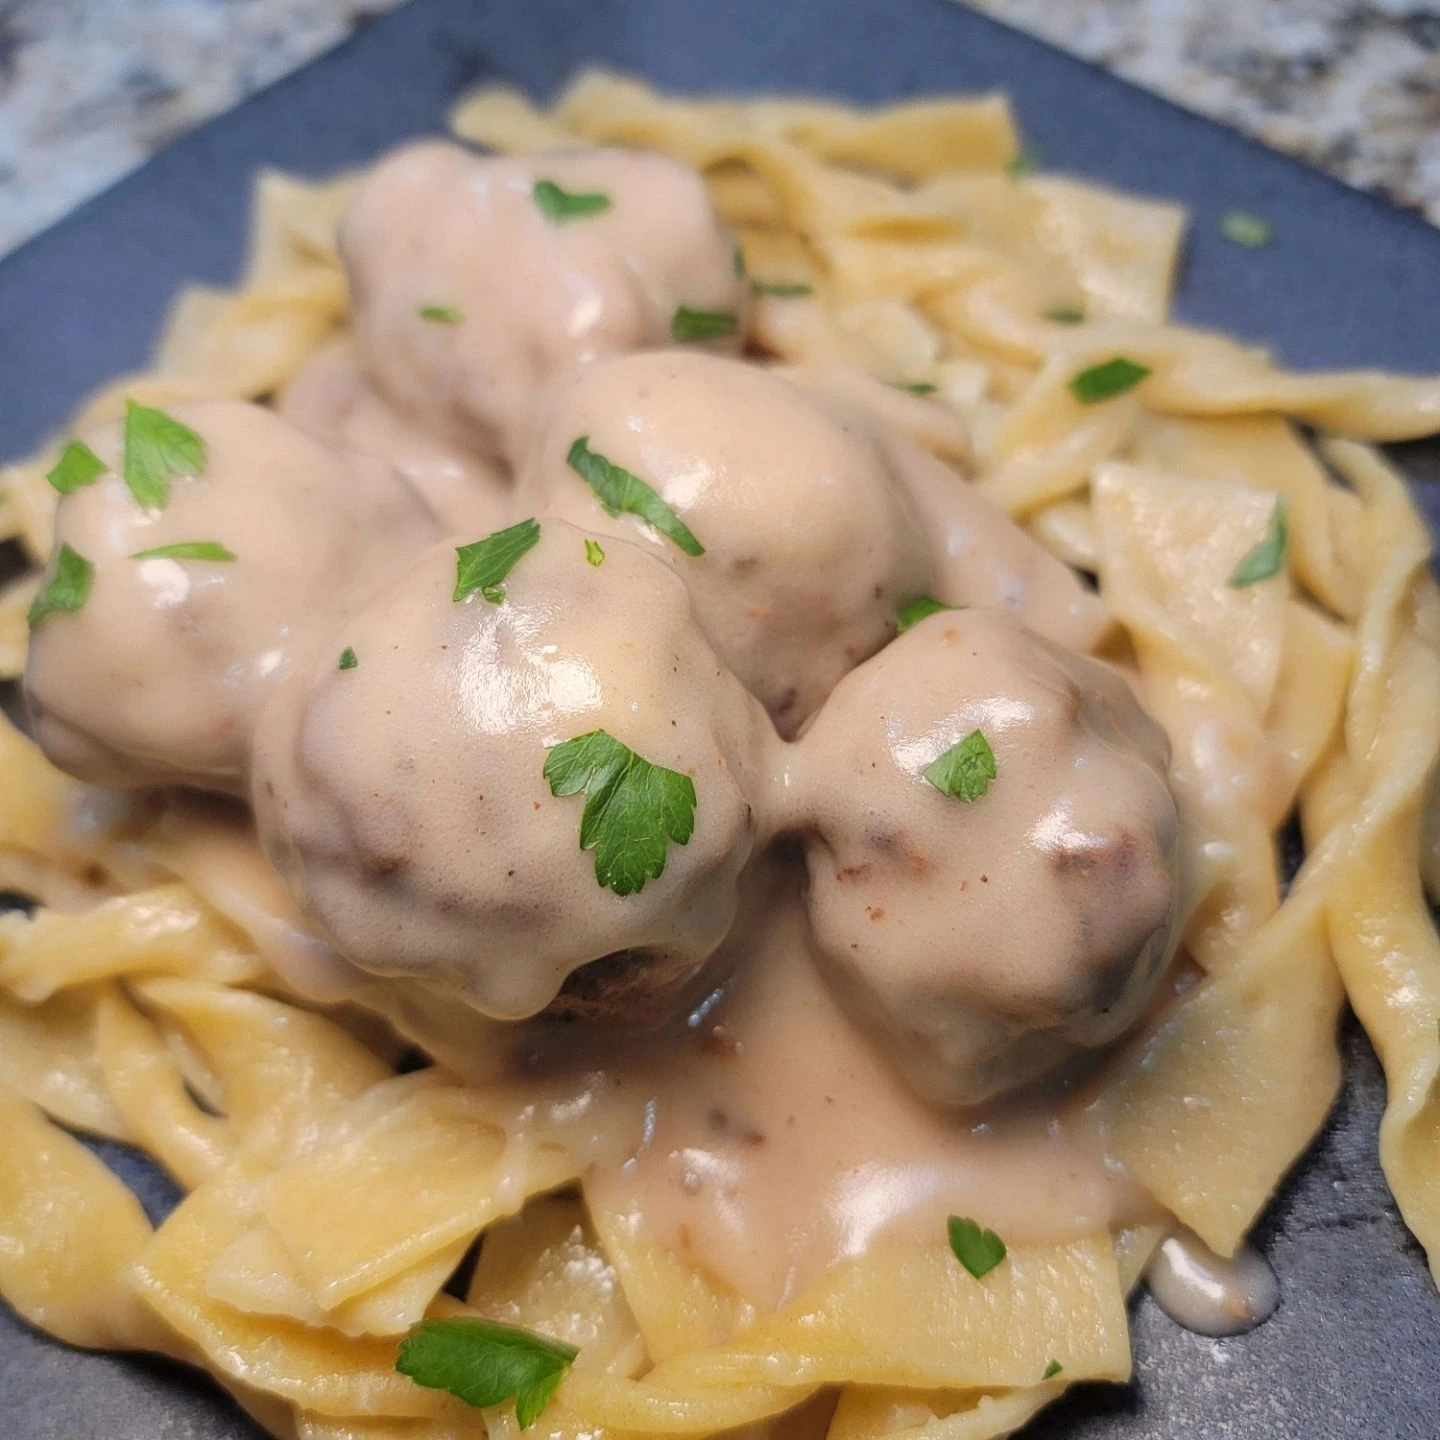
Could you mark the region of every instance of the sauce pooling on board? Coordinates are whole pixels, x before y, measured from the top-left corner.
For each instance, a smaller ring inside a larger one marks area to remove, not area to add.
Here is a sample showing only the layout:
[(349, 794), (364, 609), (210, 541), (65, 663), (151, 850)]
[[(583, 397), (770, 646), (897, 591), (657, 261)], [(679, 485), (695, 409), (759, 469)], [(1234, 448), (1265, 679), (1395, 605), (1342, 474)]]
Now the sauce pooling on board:
[(271, 412), (242, 405), (191, 406), (174, 417), (206, 452), (144, 497), (130, 483), (129, 435), (89, 436), (105, 474), (63, 501), (58, 534), (93, 573), (38, 625), (27, 686), (41, 742), (60, 765), (112, 785), (165, 784), (248, 795), (270, 870), (233, 817), (176, 811), (165, 841), (190, 883), (251, 933), (278, 974), (306, 997), (365, 1005), (496, 1100), (524, 1142), (559, 1141), (582, 1163), (589, 1204), (701, 1264), (759, 1307), (782, 1304), (834, 1264), (894, 1235), (936, 1236), (958, 1211), (1021, 1241), (1059, 1241), (1153, 1217), (1153, 1208), (1106, 1158), (1103, 1120), (1085, 1105), (1084, 1065), (1153, 1004), (1175, 940), (1180, 836), (1163, 735), (1112, 670), (1087, 656), (1107, 627), (1105, 606), (1074, 575), (864, 402), (864, 387), (810, 386), (719, 353), (743, 340), (746, 285), (698, 177), (664, 160), (614, 151), (493, 161), (433, 143), (398, 152), (363, 183), (342, 231), (356, 309), (354, 345), (319, 353)]

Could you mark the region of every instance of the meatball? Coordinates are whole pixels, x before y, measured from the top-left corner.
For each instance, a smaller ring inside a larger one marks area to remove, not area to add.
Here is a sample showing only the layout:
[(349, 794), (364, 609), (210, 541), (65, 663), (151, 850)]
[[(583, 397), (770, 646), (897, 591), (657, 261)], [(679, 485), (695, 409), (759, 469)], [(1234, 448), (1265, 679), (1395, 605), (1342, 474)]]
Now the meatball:
[[(684, 586), (641, 548), (608, 538), (600, 564), (584, 533), (548, 517), (503, 580), (457, 601), (457, 548), (438, 545), (339, 630), (332, 644), (273, 697), (259, 723), (252, 796), (259, 830), (273, 863), (346, 958), (373, 974), (410, 976), (495, 1018), (514, 1021), (547, 1009), (642, 1024), (659, 1018), (728, 933), (736, 914), (738, 880), (760, 833), (750, 802), (765, 772), (768, 725), (760, 708), (718, 660), (698, 630)], [(633, 857), (660, 834), (660, 866), (622, 881), (613, 874), (615, 845)], [(693, 834), (661, 813), (693, 784)], [(596, 733), (593, 774), (573, 741)], [(628, 754), (639, 759), (623, 776), (604, 767)], [(564, 758), (569, 782), (554, 768)]]
[[(179, 405), (164, 413), (199, 436), (206, 450), (202, 473), (171, 478), (166, 504), (142, 507), (124, 481), (125, 426), (101, 426), (84, 440), (109, 470), (59, 501), (55, 545), (67, 545), (94, 566), (92, 590), (81, 609), (44, 618), (33, 630), (24, 686), (37, 740), (56, 764), (85, 780), (114, 787), (184, 784), (227, 792), (243, 791), (255, 715), (266, 697), (317, 634), (322, 635), (441, 534), (430, 510), (408, 484), (378, 462), (337, 454), (261, 407), (232, 401)], [(219, 546), (234, 559), (140, 557), (143, 552), (197, 542)]]
[[(894, 637), (898, 610), (932, 587), (926, 543), (895, 483), (871, 426), (846, 404), (757, 367), (724, 358), (671, 351), (625, 356), (585, 370), (545, 414), (545, 435), (517, 477), (518, 504), (567, 517), (592, 532), (624, 535), (647, 547), (685, 580), (704, 631), (722, 659), (765, 706), (782, 735), (793, 735), (843, 675)], [(631, 512), (611, 513), (572, 463), (573, 446), (583, 437), (588, 452), (632, 473), (656, 491), (704, 549), (697, 555)]]
[(1177, 810), (1166, 779), (1168, 742), (1111, 669), (1045, 641), (1003, 611), (976, 610), (931, 616), (844, 680), (796, 749), (794, 803), (815, 829), (806, 846), (809, 914), (815, 945), (843, 1000), (918, 1093), (942, 1104), (969, 1105), (1025, 1084), (1082, 1050), (1107, 1044), (1136, 1020), (1171, 952), (1176, 918)]
[(734, 240), (714, 212), (703, 179), (692, 170), (656, 154), (607, 150), (506, 158), (478, 156), (452, 144), (429, 141), (398, 150), (366, 177), (341, 226), (341, 246), (353, 291), (355, 328), (363, 365), (400, 408), (439, 432), (485, 453), (513, 456), (520, 445), (538, 386), (597, 357), (668, 343), (680, 307), (734, 318), (714, 343), (735, 349), (744, 326), (747, 286), (736, 273)]
[(1069, 568), (979, 494), (952, 469), (906, 435), (887, 426), (877, 431), (902, 489), (910, 499), (930, 540), (936, 575), (936, 597), (954, 605), (989, 606), (1009, 610), (1044, 637), (1073, 650), (1092, 651), (1112, 625), (1109, 607)]
[(482, 535), (503, 527), (510, 515), (512, 491), (508, 469), (503, 463), (441, 441), (406, 416), (371, 385), (359, 368), (351, 342), (344, 340), (322, 347), (296, 374), (277, 397), (275, 411), (295, 425), (334, 447), (360, 452), (389, 464), (414, 486), (436, 514), (445, 533)]

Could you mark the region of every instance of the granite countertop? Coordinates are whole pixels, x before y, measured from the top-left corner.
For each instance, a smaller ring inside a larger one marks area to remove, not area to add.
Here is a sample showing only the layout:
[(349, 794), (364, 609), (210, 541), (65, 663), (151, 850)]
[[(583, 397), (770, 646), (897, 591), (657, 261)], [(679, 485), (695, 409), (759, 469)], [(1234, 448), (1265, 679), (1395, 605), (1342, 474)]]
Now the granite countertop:
[[(968, 0), (974, 7), (1039, 35), (1198, 111), (1214, 116), (1440, 221), (1440, 7), (1403, 0)], [(170, 140), (315, 56), (400, 0), (0, 0), (0, 255), (137, 165)]]

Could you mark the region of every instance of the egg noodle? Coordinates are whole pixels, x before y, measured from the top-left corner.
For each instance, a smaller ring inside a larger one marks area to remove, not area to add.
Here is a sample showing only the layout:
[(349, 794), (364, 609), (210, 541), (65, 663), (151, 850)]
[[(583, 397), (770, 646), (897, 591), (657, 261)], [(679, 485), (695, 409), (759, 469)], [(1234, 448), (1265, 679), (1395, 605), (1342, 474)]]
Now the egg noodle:
[[(1405, 1223), (1440, 1258), (1440, 952), (1422, 884), (1422, 830), (1440, 738), (1440, 615), (1427, 532), (1400, 479), (1366, 443), (1440, 431), (1440, 379), (1287, 374), (1259, 351), (1165, 318), (1185, 218), (1178, 208), (1027, 170), (1004, 98), (920, 101), (870, 113), (811, 101), (698, 102), (663, 99), (634, 81), (587, 72), (546, 113), (506, 88), (479, 92), (452, 117), (460, 138), (506, 152), (606, 144), (655, 149), (702, 170), (762, 292), (751, 343), (820, 383), (848, 387), (970, 477), (980, 492), (1071, 565), (1094, 574), (1120, 628), (1104, 653), (1133, 665), (1174, 749), (1172, 782), (1205, 837), (1206, 887), (1183, 938), (1199, 979), (1111, 1062), (1100, 1097), (1112, 1153), (1174, 1219), (1229, 1256), (1322, 1123), (1342, 1083), (1335, 1025), (1347, 997), (1383, 1060), (1389, 1095), (1379, 1155)], [(534, 1429), (543, 1436), (702, 1435), (758, 1424), (806, 1403), (835, 1440), (884, 1435), (969, 1440), (1009, 1433), (1074, 1380), (1126, 1380), (1131, 1364), (1125, 1300), (1164, 1226), (1011, 1249), (1008, 1262), (977, 1283), (942, 1243), (876, 1246), (771, 1315), (576, 1196), (577, 1165), (556, 1146), (532, 1142), (442, 1066), (397, 1074), (399, 1047), (378, 1022), (300, 1002), (267, 966), (264, 916), (242, 890), (193, 872), (162, 825), (55, 770), (23, 733), (0, 729), (0, 886), (39, 902), (0, 917), (0, 1293), (23, 1318), (71, 1345), (157, 1351), (207, 1368), (274, 1434), (313, 1440), (437, 1440), (517, 1429), (513, 1408), (476, 1411), (395, 1371), (397, 1339), (422, 1317), (477, 1313), (573, 1340), (581, 1354)], [(235, 291), (191, 287), (178, 298), (151, 371), (115, 382), (85, 405), (77, 427), (143, 404), (270, 395), (347, 322), (347, 287), (334, 240), (354, 179), (315, 184), (272, 173), (259, 178), (248, 271)], [(53, 532), (52, 451), (4, 472), (0, 532), (43, 563)], [(140, 1147), (188, 1192), (160, 1226), (72, 1130)], [(0, 597), (0, 676), (22, 673), (34, 571)], [(1103, 404), (1081, 404), (1070, 380), (1118, 356), (1150, 370), (1144, 384)], [(1282, 575), (1238, 589), (1227, 582), (1284, 513), (1289, 539)], [(1308, 857), (1288, 888), (1277, 860), (1277, 831), (1298, 811)], [(442, 1288), (482, 1232), (486, 1239), (464, 1303)]]

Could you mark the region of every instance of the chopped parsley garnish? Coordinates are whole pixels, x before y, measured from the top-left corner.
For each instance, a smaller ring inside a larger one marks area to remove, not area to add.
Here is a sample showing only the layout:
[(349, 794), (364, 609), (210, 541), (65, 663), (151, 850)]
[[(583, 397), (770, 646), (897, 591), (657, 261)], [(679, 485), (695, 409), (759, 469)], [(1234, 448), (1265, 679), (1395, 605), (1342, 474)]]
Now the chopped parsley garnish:
[(584, 542), (587, 563), (593, 567), (598, 567), (604, 563), (605, 558), (605, 551), (598, 541), (587, 537)]
[(1002, 1262), (1007, 1254), (1004, 1242), (991, 1230), (982, 1228), (972, 1219), (950, 1215), (948, 1222), (948, 1235), (952, 1252), (969, 1273), (977, 1279), (982, 1278)]
[(202, 437), (193, 430), (159, 410), (143, 406), (132, 400), (127, 402), (125, 425), (123, 479), (137, 502), (147, 509), (162, 509), (168, 504), (171, 479), (178, 477), (203, 475), (207, 462), (207, 447)]
[(1117, 357), (1080, 372), (1069, 381), (1068, 387), (1075, 399), (1084, 404), (1093, 404), (1111, 400), (1131, 390), (1152, 373), (1149, 368), (1122, 357)]
[(417, 312), (420, 319), (430, 322), (452, 326), (464, 323), (464, 312), (458, 307), (440, 304), (426, 304), (419, 307)]
[(1266, 535), (1242, 559), (1228, 581), (1230, 588), (1243, 588), (1271, 578), (1280, 573), (1284, 567), (1288, 544), (1287, 506), (1284, 497), (1278, 498), (1272, 511)]
[(633, 514), (666, 536), (688, 555), (698, 557), (705, 553), (705, 548), (666, 501), (644, 480), (621, 467), (613, 464), (603, 454), (589, 450), (587, 435), (574, 440), (567, 455), (567, 463), (592, 489), (608, 513), (614, 517), (623, 512)]
[(341, 653), (339, 658), (338, 669), (342, 671), (352, 670), (358, 667), (359, 662), (355, 650), (351, 647), (346, 647)]
[(937, 757), (924, 771), (924, 778), (946, 796), (970, 803), (982, 799), (987, 792), (989, 783), (997, 778), (996, 760), (992, 748), (981, 731), (977, 729)]
[(478, 1318), (457, 1317), (420, 1321), (401, 1343), (396, 1369), (422, 1387), (448, 1391), (473, 1407), (491, 1407), (513, 1398), (520, 1428), (528, 1428), (543, 1413), (579, 1351), (570, 1345), (524, 1329)]
[(605, 732), (597, 729), (550, 748), (542, 770), (553, 796), (561, 799), (584, 791), (587, 797), (581, 820), (579, 840), (581, 850), (594, 850), (596, 882), (622, 896), (640, 892), (649, 878), (658, 878), (666, 868), (667, 842), (685, 846), (693, 834), (697, 796), (692, 778), (648, 761)]
[(1231, 211), (1223, 216), (1219, 225), (1220, 234), (1231, 243), (1247, 248), (1259, 248), (1269, 243), (1272, 237), (1272, 226), (1262, 218), (1243, 211)]
[(1047, 1365), (1041, 1377), (1042, 1381), (1047, 1381), (1057, 1376), (1062, 1373), (1063, 1367), (1057, 1360), (1051, 1359)]
[(52, 487), (62, 495), (68, 495), (80, 488), (93, 484), (108, 468), (90, 448), (82, 442), (74, 441), (67, 445), (56, 465), (48, 472), (47, 478)]
[(1031, 174), (1036, 170), (1038, 163), (1038, 155), (1030, 151), (1022, 151), (1006, 166), (1007, 174), (1013, 179), (1023, 178)]
[(541, 530), (538, 521), (531, 518), (468, 545), (457, 547), (457, 577), (453, 598), (456, 603), (465, 601), (478, 592), (491, 604), (500, 605), (505, 597), (503, 583), (519, 560), (539, 542)]
[(939, 387), (933, 383), (921, 381), (913, 382), (898, 382), (892, 382), (893, 387), (917, 396), (928, 396), (937, 393)]
[(191, 541), (176, 543), (135, 552), (130, 558), (139, 560), (160, 559), (190, 560), (220, 562), (234, 562), (238, 557), (225, 546), (215, 541)]
[(32, 629), (53, 614), (72, 613), (80, 610), (89, 598), (94, 578), (94, 565), (67, 543), (63, 543), (57, 555), (54, 575), (37, 593), (28, 613), (28, 623)]
[(736, 278), (745, 278), (747, 273), (746, 264), (743, 249), (737, 243), (733, 252), (733, 267)]
[(754, 281), (751, 287), (757, 295), (785, 298), (794, 298), (808, 296), (814, 293), (813, 286), (804, 282), (788, 283), (766, 282)]
[(612, 207), (612, 201), (607, 195), (598, 192), (584, 193), (568, 193), (552, 181), (543, 179), (536, 182), (532, 191), (533, 198), (546, 219), (553, 225), (559, 225), (605, 213)]
[(1047, 312), (1045, 318), (1054, 323), (1065, 325), (1075, 325), (1083, 323), (1086, 318), (1085, 314), (1081, 309), (1063, 308)]
[(680, 305), (673, 316), (671, 330), (674, 339), (684, 342), (695, 342), (727, 337), (737, 334), (739, 329), (739, 317), (735, 312), (699, 310)]
[(930, 616), (939, 613), (952, 611), (963, 607), (952, 606), (928, 596), (922, 596), (906, 605), (899, 611), (897, 619), (897, 633), (902, 634)]

